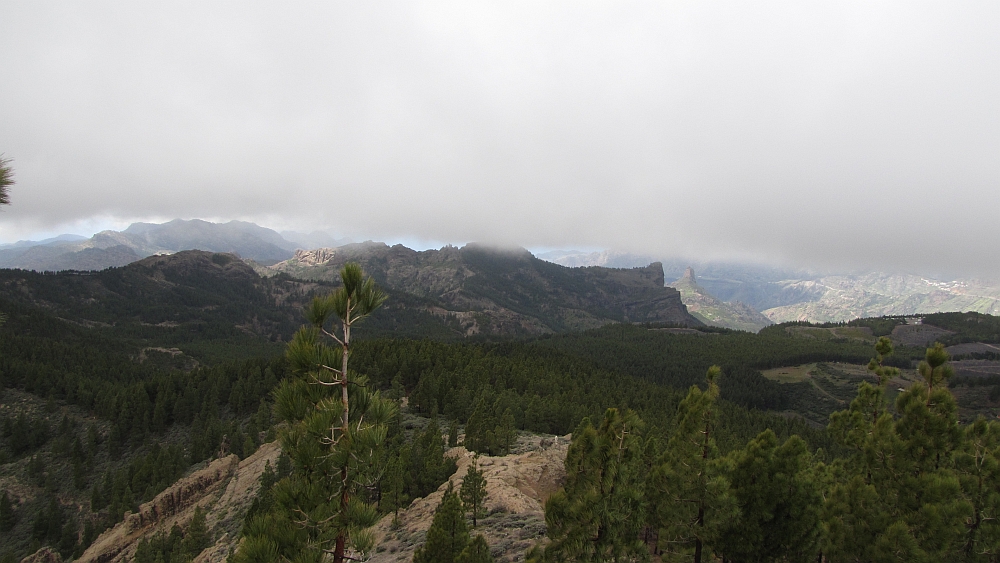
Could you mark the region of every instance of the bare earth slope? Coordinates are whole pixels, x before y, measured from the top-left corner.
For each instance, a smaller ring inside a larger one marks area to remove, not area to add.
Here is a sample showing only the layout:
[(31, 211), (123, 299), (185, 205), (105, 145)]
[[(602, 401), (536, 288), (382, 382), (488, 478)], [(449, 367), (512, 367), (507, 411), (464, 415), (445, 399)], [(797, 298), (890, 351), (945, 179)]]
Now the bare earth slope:
[[(480, 466), (487, 481), (488, 496), (486, 504), (489, 515), (479, 520), (478, 527), (470, 532), (473, 536), (478, 533), (485, 535), (497, 563), (523, 561), (526, 550), (545, 535), (544, 501), (562, 485), (565, 477), (564, 462), (570, 440), (569, 436), (564, 437), (521, 435), (514, 454), (502, 457), (480, 456)], [(371, 563), (411, 562), (414, 550), (422, 544), (436, 509), (447, 487), (446, 482), (435, 492), (422, 499), (417, 499), (405, 510), (399, 512), (397, 528), (392, 525), (393, 515), (387, 515), (376, 526), (378, 547)], [(449, 480), (458, 490), (474, 456), (461, 446), (448, 451), (447, 455), (454, 456), (458, 462), (458, 470)]]
[[(141, 505), (138, 513), (126, 515), (125, 520), (101, 535), (77, 561), (81, 563), (115, 563), (132, 561), (139, 542), (160, 533), (168, 534), (175, 524), (185, 529), (194, 515), (195, 507), (200, 506), (207, 516), (207, 525), (215, 542), (195, 559), (195, 563), (221, 563), (238, 547), (240, 530), (245, 514), (254, 500), (266, 462), (274, 466), (280, 451), (276, 443), (269, 443), (241, 462), (234, 456), (217, 459), (206, 467), (183, 478), (149, 502)], [(526, 550), (545, 535), (544, 502), (565, 481), (564, 461), (571, 437), (521, 435), (513, 454), (502, 457), (480, 456), (479, 463), (487, 481), (487, 515), (472, 532), (485, 535), (497, 562), (523, 561)], [(375, 563), (411, 561), (415, 549), (422, 543), (448, 483), (424, 498), (416, 499), (398, 515), (398, 526), (394, 526), (392, 514), (384, 517), (375, 528), (379, 546), (371, 561)], [(458, 470), (449, 480), (458, 490), (474, 456), (461, 446), (446, 452), (458, 461)], [(32, 555), (30, 561), (48, 561), (54, 553), (46, 551)]]
[(217, 563), (225, 560), (231, 548), (235, 548), (243, 518), (258, 490), (260, 476), (267, 462), (274, 466), (280, 450), (275, 442), (262, 446), (251, 456), (240, 462), (235, 455), (215, 460), (206, 467), (183, 478), (148, 502), (140, 506), (138, 513), (126, 515), (125, 520), (99, 536), (77, 561), (83, 563), (130, 562), (141, 539), (149, 539), (158, 533), (168, 534), (175, 523), (184, 529), (194, 515), (195, 507), (201, 506), (207, 517), (207, 525), (216, 543), (205, 550), (194, 560), (199, 563)]

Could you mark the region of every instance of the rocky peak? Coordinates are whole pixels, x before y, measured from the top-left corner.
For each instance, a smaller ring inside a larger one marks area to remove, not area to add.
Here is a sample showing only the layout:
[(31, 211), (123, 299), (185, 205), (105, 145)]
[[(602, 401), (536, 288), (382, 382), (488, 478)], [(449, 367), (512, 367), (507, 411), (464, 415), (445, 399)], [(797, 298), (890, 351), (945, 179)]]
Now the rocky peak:
[(692, 267), (687, 267), (684, 272), (683, 276), (681, 277), (681, 281), (685, 281), (693, 285), (697, 283), (696, 280), (695, 273)]
[(296, 250), (292, 260), (303, 266), (316, 266), (325, 264), (332, 260), (336, 253), (336, 249), (330, 248), (320, 248), (311, 250), (304, 250), (300, 249)]

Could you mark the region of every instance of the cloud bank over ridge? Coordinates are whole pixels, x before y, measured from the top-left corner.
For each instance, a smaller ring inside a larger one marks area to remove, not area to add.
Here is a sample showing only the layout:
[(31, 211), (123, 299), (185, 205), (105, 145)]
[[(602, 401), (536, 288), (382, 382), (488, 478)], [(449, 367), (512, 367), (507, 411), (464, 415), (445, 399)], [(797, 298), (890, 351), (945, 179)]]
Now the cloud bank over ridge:
[(458, 2), (374, 2), (357, 5), (280, 6), (268, 3), (142, 5), (115, 1), (68, 5), (27, 2), (9, 5), (0, 24), (0, 64), (5, 70), (5, 87), (0, 90), (0, 151), (13, 158), (18, 182), (0, 219), (0, 241), (9, 242), (63, 225), (171, 218), (242, 219), (303, 232), (323, 227), (354, 238), (486, 241), (536, 247), (597, 247), (648, 253), (757, 258), (807, 265), (951, 270), (968, 274), (999, 274), (997, 222), (1000, 196), (1000, 6), (993, 3), (846, 2), (823, 7), (798, 3), (522, 2), (486, 5)]

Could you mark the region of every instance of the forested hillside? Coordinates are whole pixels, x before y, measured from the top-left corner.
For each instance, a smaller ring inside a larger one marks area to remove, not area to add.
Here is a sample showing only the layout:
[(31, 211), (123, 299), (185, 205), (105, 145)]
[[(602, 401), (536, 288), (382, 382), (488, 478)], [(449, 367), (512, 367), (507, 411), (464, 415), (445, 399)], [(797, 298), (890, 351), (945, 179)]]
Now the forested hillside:
[[(292, 373), (283, 353), (292, 333), (303, 323), (302, 305), (337, 286), (279, 276), (264, 278), (230, 255), (195, 252), (149, 258), (129, 266), (91, 274), (0, 271), (0, 308), (8, 317), (0, 329), (0, 492), (1, 557), (14, 560), (46, 544), (68, 557), (79, 554), (100, 532), (200, 463), (226, 452), (245, 457), (273, 436), (272, 390)], [(389, 426), (387, 454), (400, 471), (374, 483), (373, 496), (383, 514), (435, 489), (454, 468), (443, 458), (445, 433), (463, 432), (466, 448), (496, 456), (509, 452), (517, 431), (578, 435), (584, 418), (598, 423), (610, 408), (642, 420), (643, 435), (663, 445), (686, 427), (682, 415), (692, 385), (707, 393), (706, 370), (718, 364), (712, 442), (720, 455), (742, 456), (755, 438), (760, 448), (772, 448), (762, 434), (770, 429), (778, 445), (797, 435), (802, 444), (795, 456), (812, 456), (830, 463), (851, 452), (852, 443), (822, 427), (830, 413), (847, 407), (838, 403), (796, 413), (804, 384), (783, 383), (763, 376), (763, 370), (814, 363), (865, 365), (871, 357), (876, 334), (889, 334), (903, 322), (897, 319), (865, 319), (847, 332), (797, 323), (769, 327), (756, 334), (718, 329), (685, 329), (657, 324), (615, 323), (596, 329), (523, 339), (464, 340), (462, 329), (427, 311), (425, 298), (391, 291), (386, 306), (360, 325), (351, 368), (368, 376), (374, 389), (407, 408)], [(995, 317), (972, 315), (936, 315), (923, 320), (947, 329), (949, 343), (998, 341)], [(899, 347), (882, 364), (911, 371), (924, 349)], [(899, 392), (883, 410), (891, 417), (905, 416)], [(965, 375), (958, 391), (983, 389)], [(858, 380), (876, 384), (879, 377), (870, 373)]]

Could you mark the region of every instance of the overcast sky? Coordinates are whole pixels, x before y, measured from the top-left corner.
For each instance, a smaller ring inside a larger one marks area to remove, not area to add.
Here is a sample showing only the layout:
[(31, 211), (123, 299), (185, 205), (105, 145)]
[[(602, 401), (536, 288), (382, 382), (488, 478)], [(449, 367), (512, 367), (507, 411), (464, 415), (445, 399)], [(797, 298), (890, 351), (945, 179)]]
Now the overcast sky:
[(0, 243), (66, 231), (85, 234), (137, 220), (244, 219), (280, 229), (322, 229), (357, 238), (451, 242), (492, 241), (536, 248), (609, 248), (664, 255), (759, 258), (801, 265), (1000, 274), (1000, 6), (999, 2), (635, 2), (531, 1), (475, 2), (57, 2), (0, 0), (0, 151), (13, 160), (18, 184), (11, 191), (12, 205), (0, 213)]

